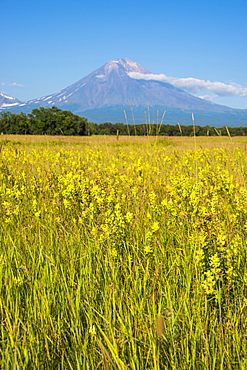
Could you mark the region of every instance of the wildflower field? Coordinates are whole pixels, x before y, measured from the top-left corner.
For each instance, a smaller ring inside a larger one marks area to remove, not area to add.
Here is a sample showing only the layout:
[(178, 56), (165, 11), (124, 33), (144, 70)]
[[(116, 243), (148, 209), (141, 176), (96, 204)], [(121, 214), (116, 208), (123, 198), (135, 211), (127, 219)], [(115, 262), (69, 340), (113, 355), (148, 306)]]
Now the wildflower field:
[(0, 143), (0, 228), (0, 368), (5, 369), (118, 369), (174, 369), (178, 370), (201, 369), (247, 369), (247, 138), (182, 138), (92, 137), (2, 136)]

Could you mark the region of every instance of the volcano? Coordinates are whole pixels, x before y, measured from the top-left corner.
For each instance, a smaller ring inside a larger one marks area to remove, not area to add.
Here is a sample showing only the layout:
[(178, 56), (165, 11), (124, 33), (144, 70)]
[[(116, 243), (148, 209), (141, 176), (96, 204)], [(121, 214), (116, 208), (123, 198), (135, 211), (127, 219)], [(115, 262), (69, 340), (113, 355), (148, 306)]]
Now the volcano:
[[(21, 111), (28, 112), (35, 108), (56, 106), (62, 109), (69, 110), (76, 114), (84, 116), (94, 122), (99, 123), (108, 121), (113, 123), (125, 121), (123, 112), (125, 111), (133, 118), (133, 114), (127, 111), (133, 111), (135, 119), (135, 123), (144, 123), (144, 114), (147, 109), (152, 111), (157, 118), (157, 112), (167, 111), (166, 120), (167, 123), (175, 124), (179, 121), (182, 124), (191, 124), (191, 112), (195, 114), (197, 124), (212, 124), (216, 126), (224, 125), (239, 126), (247, 123), (247, 110), (235, 109), (229, 107), (216, 104), (194, 96), (165, 82), (145, 79), (140, 79), (140, 75), (151, 75), (151, 73), (135, 62), (127, 58), (110, 61), (101, 67), (77, 82), (51, 95), (21, 103), (9, 105), (5, 103), (3, 108), (13, 111)], [(138, 79), (134, 79), (135, 73), (138, 74)]]

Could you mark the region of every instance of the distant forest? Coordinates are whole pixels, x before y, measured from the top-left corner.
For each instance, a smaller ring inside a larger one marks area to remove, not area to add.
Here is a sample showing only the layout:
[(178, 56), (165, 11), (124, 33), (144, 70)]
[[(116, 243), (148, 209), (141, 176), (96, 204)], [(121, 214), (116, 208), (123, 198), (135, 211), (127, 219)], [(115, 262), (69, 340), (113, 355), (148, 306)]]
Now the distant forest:
[(228, 135), (233, 136), (247, 136), (247, 127), (240, 127), (234, 128), (228, 127), (216, 128), (209, 126), (195, 126), (191, 125), (187, 126), (178, 124), (177, 125), (157, 124), (147, 124), (129, 125), (121, 123), (117, 123), (113, 124), (109, 122), (98, 124), (90, 122), (85, 118), (74, 114), (69, 111), (64, 111), (54, 106), (51, 108), (42, 108), (33, 109), (31, 113), (12, 113), (7, 111), (0, 113), (0, 133), (5, 134), (18, 134), (23, 135), (27, 134), (36, 135), (77, 135), (81, 136), (90, 135), (121, 135), (142, 136), (146, 135), (155, 136), (195, 136), (224, 136)]

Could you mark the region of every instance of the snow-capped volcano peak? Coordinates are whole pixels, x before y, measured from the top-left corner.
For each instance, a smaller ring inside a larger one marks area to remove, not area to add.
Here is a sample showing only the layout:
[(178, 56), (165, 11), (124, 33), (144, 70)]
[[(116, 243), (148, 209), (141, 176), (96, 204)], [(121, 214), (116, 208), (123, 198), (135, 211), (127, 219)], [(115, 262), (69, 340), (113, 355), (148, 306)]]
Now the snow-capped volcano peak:
[(105, 73), (109, 73), (113, 70), (118, 70), (120, 69), (125, 71), (126, 73), (131, 72), (137, 72), (145, 74), (149, 74), (150, 73), (137, 63), (127, 58), (123, 59), (119, 59), (110, 61), (106, 63), (103, 67)]

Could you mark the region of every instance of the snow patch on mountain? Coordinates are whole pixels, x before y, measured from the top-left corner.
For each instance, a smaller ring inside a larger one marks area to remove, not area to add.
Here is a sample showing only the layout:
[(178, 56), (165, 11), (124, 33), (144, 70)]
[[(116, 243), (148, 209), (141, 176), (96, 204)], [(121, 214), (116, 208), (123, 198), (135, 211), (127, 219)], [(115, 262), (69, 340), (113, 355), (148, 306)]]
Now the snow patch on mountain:
[(51, 95), (47, 97), (43, 100), (45, 101), (51, 98), (53, 96)]
[(4, 93), (0, 92), (0, 108), (2, 108), (4, 109), (9, 107), (10, 108), (14, 106), (18, 106), (21, 102), (17, 99), (13, 97), (9, 96)]
[(12, 97), (9, 96), (5, 94), (0, 92), (0, 96), (3, 98), (9, 99), (12, 100), (16, 100), (16, 98)]
[(14, 106), (19, 105), (19, 103), (15, 103), (9, 104), (3, 103), (1, 106), (1, 108), (9, 107), (13, 107)]

